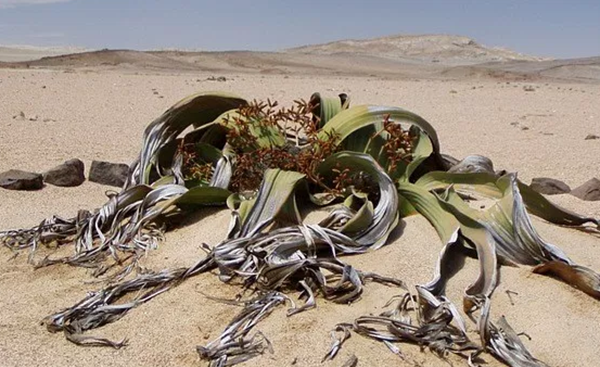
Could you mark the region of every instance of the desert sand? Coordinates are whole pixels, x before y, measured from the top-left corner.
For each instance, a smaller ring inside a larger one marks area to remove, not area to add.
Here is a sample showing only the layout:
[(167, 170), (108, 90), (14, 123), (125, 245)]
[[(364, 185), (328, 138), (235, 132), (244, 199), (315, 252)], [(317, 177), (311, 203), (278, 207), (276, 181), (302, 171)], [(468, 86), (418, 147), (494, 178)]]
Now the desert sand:
[[(600, 140), (584, 140), (587, 134), (600, 135), (600, 85), (592, 80), (573, 77), (550, 78), (534, 73), (519, 75), (467, 73), (419, 77), (419, 65), (395, 74), (357, 64), (340, 75), (325, 72), (336, 64), (334, 59), (321, 70), (302, 64), (310, 56), (283, 54), (287, 66), (261, 66), (255, 70), (207, 59), (212, 68), (161, 68), (89, 60), (63, 65), (40, 65), (34, 68), (15, 67), (0, 69), (0, 172), (13, 168), (40, 172), (73, 157), (82, 159), (88, 167), (92, 160), (131, 163), (138, 152), (144, 127), (173, 103), (195, 91), (226, 90), (250, 99), (276, 99), (286, 104), (317, 91), (327, 94), (349, 93), (353, 104), (397, 105), (422, 115), (437, 128), (443, 152), (459, 157), (480, 153), (493, 159), (496, 168), (519, 172), (520, 179), (527, 183), (534, 177), (554, 177), (574, 187), (599, 174)], [(129, 338), (130, 344), (121, 350), (79, 347), (39, 325), (42, 318), (80, 300), (86, 292), (100, 287), (84, 269), (61, 266), (33, 270), (24, 254), (10, 261), (11, 253), (3, 247), (0, 251), (0, 366), (204, 366), (194, 348), (215, 339), (240, 308), (215, 301), (206, 296), (233, 298), (241, 288), (221, 283), (214, 274), (199, 275), (136, 309), (117, 322), (91, 332), (95, 335), (116, 339)], [(492, 318), (504, 315), (517, 332), (526, 332), (532, 339), (522, 339), (533, 355), (551, 366), (600, 366), (599, 346), (600, 302), (554, 279), (530, 273), (530, 269), (502, 267), (500, 284), (493, 297)], [(274, 351), (245, 363), (250, 366), (317, 366), (331, 345), (330, 332), (338, 322), (348, 322), (361, 315), (380, 313), (388, 300), (402, 290), (368, 283), (361, 300), (350, 305), (338, 305), (319, 299), (317, 309), (287, 318), (283, 306), (256, 327), (272, 342)], [(410, 285), (425, 283), (432, 275), (441, 244), (433, 228), (421, 217), (406, 218), (397, 234), (382, 250), (344, 259), (359, 269), (402, 279)], [(72, 216), (80, 209), (92, 209), (104, 204), (107, 187), (89, 182), (74, 188), (47, 187), (37, 192), (0, 191), (0, 229), (31, 227), (50, 215)], [(204, 255), (200, 243), (216, 244), (225, 237), (230, 214), (224, 209), (204, 209), (188, 225), (166, 234), (166, 240), (146, 258), (144, 265), (153, 269), (190, 265)], [(340, 366), (354, 353), (360, 366), (444, 366), (449, 364), (415, 346), (400, 345), (409, 361), (400, 359), (381, 344), (354, 334), (334, 360), (322, 366)], [(577, 263), (600, 270), (600, 238), (534, 221), (543, 238), (562, 247)], [(463, 289), (477, 276), (477, 262), (468, 259), (464, 271), (451, 281), (448, 295), (459, 305)], [(585, 202), (568, 195), (551, 197), (562, 206), (600, 218), (599, 202)], [(228, 78), (226, 82), (205, 80), (217, 71)], [(483, 356), (489, 366), (502, 365), (489, 355)], [(466, 361), (450, 356), (453, 365), (466, 365)], [(517, 292), (510, 303), (506, 290)], [(13, 118), (23, 111), (25, 119)], [(535, 91), (525, 91), (524, 86), (532, 86)], [(261, 63), (260, 53), (252, 61)], [(395, 67), (379, 62), (392, 71)], [(295, 69), (284, 69), (293, 63)]]

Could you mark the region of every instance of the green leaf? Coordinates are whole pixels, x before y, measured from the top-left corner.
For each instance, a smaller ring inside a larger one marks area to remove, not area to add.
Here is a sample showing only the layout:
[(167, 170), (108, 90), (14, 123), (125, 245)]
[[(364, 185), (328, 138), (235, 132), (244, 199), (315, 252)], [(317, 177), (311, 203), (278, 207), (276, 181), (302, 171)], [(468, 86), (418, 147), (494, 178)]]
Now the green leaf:
[(255, 202), (242, 225), (240, 236), (247, 236), (258, 232), (271, 224), (290, 198), (294, 195), (295, 187), (300, 181), (304, 179), (305, 175), (294, 171), (285, 171), (278, 169), (268, 169), (265, 173)]
[(434, 171), (426, 174), (419, 179), (415, 184), (429, 191), (443, 191), (451, 186), (459, 193), (467, 195), (478, 195), (487, 198), (497, 199), (502, 197), (502, 191), (496, 184), (497, 176), (486, 173), (451, 173), (439, 171)]
[(400, 197), (405, 199), (410, 205), (430, 222), (437, 232), (443, 243), (448, 243), (459, 226), (459, 224), (455, 217), (442, 208), (436, 196), (428, 191), (417, 185), (401, 181), (398, 185), (398, 193)]
[[(318, 93), (313, 93), (310, 99), (310, 103), (313, 105), (318, 106), (316, 111), (313, 111), (314, 114), (318, 115), (319, 119), (319, 124), (318, 128), (320, 128), (326, 124), (330, 120), (342, 110), (348, 108), (349, 102), (346, 95), (342, 95), (331, 98), (324, 98)], [(342, 103), (342, 96), (344, 96), (345, 101)]]
[(366, 229), (354, 238), (358, 243), (376, 249), (384, 245), (390, 233), (398, 222), (398, 196), (392, 180), (376, 161), (370, 155), (354, 152), (344, 151), (335, 154), (329, 157), (319, 165), (317, 172), (327, 180), (332, 180), (334, 177), (333, 169), (337, 167), (341, 169), (349, 169), (351, 176), (356, 180), (364, 179), (373, 181), (378, 185), (379, 193), (379, 201), (373, 212), (373, 221)]
[(354, 215), (339, 231), (345, 234), (350, 235), (359, 233), (364, 230), (367, 229), (374, 219), (374, 208), (372, 203), (370, 200), (366, 200), (360, 208)]
[(144, 133), (142, 149), (137, 160), (134, 164), (132, 172), (126, 183), (127, 187), (140, 183), (148, 184), (153, 167), (157, 163), (161, 149), (174, 140), (189, 126), (193, 124), (198, 127), (211, 122), (226, 111), (245, 105), (246, 101), (236, 96), (226, 93), (198, 93), (185, 98), (171, 107), (145, 129)]
[(198, 186), (190, 189), (184, 194), (179, 197), (175, 202), (178, 206), (205, 205), (224, 205), (227, 199), (232, 193), (228, 190), (216, 187), (206, 186)]
[(256, 145), (248, 141), (248, 146), (244, 148), (244, 152), (250, 152), (260, 148), (266, 148), (281, 147), (286, 144), (286, 135), (275, 126), (267, 126), (257, 118), (250, 120), (245, 116), (241, 115), (238, 111), (228, 111), (217, 118), (225, 128), (240, 131), (234, 120), (238, 120), (247, 125), (251, 134), (256, 140)]
[[(337, 134), (342, 143), (350, 136), (365, 127), (381, 124), (388, 115), (390, 120), (402, 124), (406, 124), (410, 126), (417, 126), (428, 136), (431, 141), (434, 154), (439, 155), (439, 143), (437, 134), (431, 125), (421, 117), (413, 113), (400, 108), (363, 105), (352, 107), (337, 114), (319, 131), (319, 138), (324, 139), (329, 135), (333, 134)], [(369, 136), (364, 140), (368, 140)]]
[(405, 172), (402, 173), (401, 179), (407, 182), (409, 181), (411, 176), (415, 171), (433, 152), (433, 146), (431, 141), (428, 135), (421, 130), (419, 130), (418, 140), (413, 153), (411, 162), (407, 166)]

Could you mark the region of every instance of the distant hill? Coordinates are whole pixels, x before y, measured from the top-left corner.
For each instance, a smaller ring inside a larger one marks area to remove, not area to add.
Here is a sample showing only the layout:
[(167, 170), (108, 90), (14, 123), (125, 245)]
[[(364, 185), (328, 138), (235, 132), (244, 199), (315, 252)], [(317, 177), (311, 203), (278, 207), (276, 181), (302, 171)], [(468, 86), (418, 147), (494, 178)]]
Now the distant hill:
[(5, 62), (18, 62), (36, 60), (44, 57), (78, 53), (86, 51), (84, 48), (74, 47), (48, 47), (26, 46), (14, 45), (6, 46), (0, 45), (0, 61)]
[(344, 40), (321, 44), (298, 47), (285, 50), (285, 52), (294, 53), (326, 55), (345, 54), (365, 55), (404, 61), (420, 61), (458, 65), (465, 65), (498, 61), (540, 61), (542, 58), (522, 54), (502, 48), (489, 48), (479, 44), (472, 39), (467, 37), (447, 35), (437, 35), (400, 35), (360, 40)]
[(17, 48), (18, 52), (32, 56), (37, 52), (44, 56), (36, 60), (12, 61), (3, 56), (2, 52), (15, 52), (14, 49), (0, 48), (0, 68), (30, 68), (100, 70), (152, 71), (157, 72), (220, 73), (227, 75), (242, 73), (258, 74), (311, 75), (336, 75), (396, 78), (441, 78), (446, 79), (487, 78), (528, 81), (544, 79), (580, 81), (596, 83), (600, 82), (600, 57), (560, 60), (547, 60), (502, 49), (487, 48), (466, 37), (439, 35), (399, 36), (385, 37), (368, 40), (346, 40), (319, 45), (305, 46), (277, 52), (234, 51), (218, 52), (192, 52), (177, 50), (161, 51), (109, 50), (89, 51), (55, 55), (59, 50)]

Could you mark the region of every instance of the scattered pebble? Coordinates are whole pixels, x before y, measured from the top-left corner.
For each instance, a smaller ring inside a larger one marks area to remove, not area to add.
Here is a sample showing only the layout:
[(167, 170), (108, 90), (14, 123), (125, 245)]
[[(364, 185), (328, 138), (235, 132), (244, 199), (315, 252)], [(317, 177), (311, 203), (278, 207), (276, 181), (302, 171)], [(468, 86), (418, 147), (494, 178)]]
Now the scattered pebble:
[(206, 80), (210, 81), (225, 82), (227, 81), (227, 78), (225, 76), (213, 77), (215, 76), (211, 76), (206, 79)]
[(16, 115), (15, 115), (11, 118), (16, 119), (22, 120), (26, 118), (25, 115), (23, 111), (21, 111)]

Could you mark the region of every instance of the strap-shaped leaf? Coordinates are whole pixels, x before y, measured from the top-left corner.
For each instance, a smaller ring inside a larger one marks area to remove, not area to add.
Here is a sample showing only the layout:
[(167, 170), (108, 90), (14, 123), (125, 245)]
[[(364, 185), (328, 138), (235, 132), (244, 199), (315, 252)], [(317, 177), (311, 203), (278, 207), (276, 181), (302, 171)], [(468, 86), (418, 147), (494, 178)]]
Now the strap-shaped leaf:
[(358, 178), (362, 175), (365, 175), (365, 179), (374, 181), (377, 184), (379, 192), (379, 201), (373, 211), (373, 219), (369, 226), (362, 232), (358, 235), (354, 237), (354, 240), (361, 244), (373, 247), (374, 250), (384, 245), (390, 233), (398, 222), (398, 195), (392, 180), (378, 163), (370, 155), (354, 152), (344, 151), (335, 154), (326, 159), (319, 167), (318, 171), (323, 177), (331, 179), (333, 175), (333, 169), (337, 167), (349, 170), (349, 174)]
[(407, 201), (412, 207), (429, 221), (436, 230), (443, 243), (448, 243), (459, 226), (459, 224), (455, 217), (442, 208), (436, 196), (433, 194), (417, 185), (401, 181), (398, 185), (398, 190), (399, 196)]
[(158, 158), (158, 152), (166, 145), (174, 139), (189, 126), (193, 124), (198, 127), (211, 122), (226, 111), (235, 109), (247, 103), (244, 99), (228, 93), (199, 93), (187, 97), (177, 103), (166, 111), (149, 125), (144, 132), (142, 147), (139, 156), (130, 169), (130, 175), (125, 185), (129, 187), (141, 183), (148, 185), (152, 166)]
[[(440, 148), (437, 134), (432, 126), (423, 118), (413, 113), (400, 108), (362, 105), (353, 107), (343, 111), (334, 116), (319, 132), (319, 137), (325, 139), (329, 135), (336, 134), (342, 143), (350, 136), (365, 127), (383, 123), (384, 119), (389, 117), (390, 120), (400, 124), (405, 124), (409, 127), (414, 125), (421, 129), (427, 135), (431, 141), (434, 155), (438, 157)], [(364, 147), (366, 148), (369, 142), (370, 135), (364, 134)]]
[(278, 169), (270, 169), (265, 172), (264, 178), (258, 192), (257, 199), (242, 226), (240, 236), (247, 236), (251, 234), (256, 233), (272, 223), (275, 218), (285, 205), (288, 200), (294, 195), (295, 187), (305, 176), (300, 173), (292, 171), (285, 171)]
[(325, 124), (341, 111), (348, 108), (350, 102), (348, 96), (344, 94), (334, 97), (322, 97), (320, 93), (316, 92), (311, 96), (309, 102), (311, 106), (314, 106), (312, 111), (314, 115), (318, 116), (319, 120), (318, 129), (322, 128)]

